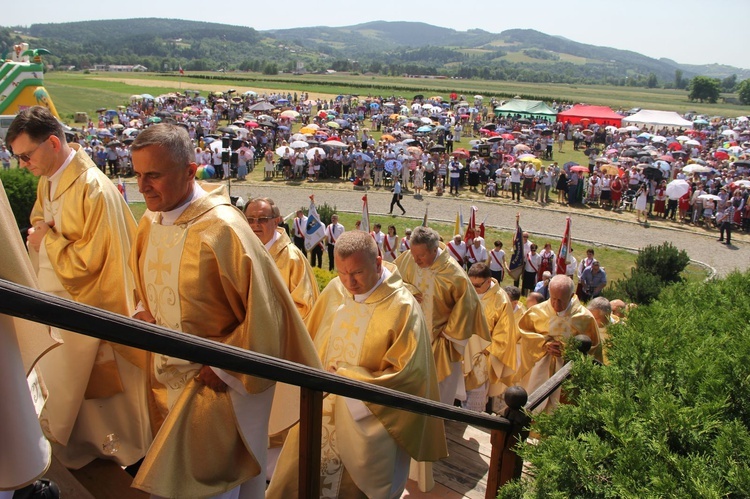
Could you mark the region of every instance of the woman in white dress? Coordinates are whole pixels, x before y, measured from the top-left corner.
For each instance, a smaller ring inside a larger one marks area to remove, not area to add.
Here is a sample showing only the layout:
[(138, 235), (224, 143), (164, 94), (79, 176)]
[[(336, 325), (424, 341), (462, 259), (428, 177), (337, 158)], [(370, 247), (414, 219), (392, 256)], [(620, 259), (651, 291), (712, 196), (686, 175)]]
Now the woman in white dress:
[(647, 222), (647, 208), (648, 188), (646, 182), (640, 184), (640, 186), (636, 194), (636, 199), (635, 206), (637, 217), (638, 222), (641, 223), (642, 222), (641, 217), (643, 217), (643, 223)]
[(421, 161), (414, 172), (413, 182), (413, 186), (416, 195), (421, 197), (421, 191), (424, 186), (424, 167)]

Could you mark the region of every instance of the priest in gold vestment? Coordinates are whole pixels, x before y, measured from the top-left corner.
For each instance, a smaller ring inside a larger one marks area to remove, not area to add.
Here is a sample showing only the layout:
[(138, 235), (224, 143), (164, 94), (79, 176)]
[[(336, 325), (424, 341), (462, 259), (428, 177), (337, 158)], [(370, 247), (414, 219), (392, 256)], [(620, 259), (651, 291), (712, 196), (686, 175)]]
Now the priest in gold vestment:
[[(36, 400), (41, 399), (40, 386), (34, 366), (41, 356), (57, 345), (47, 326), (0, 314), (0, 411), (0, 440), (2, 447), (0, 454), (0, 499), (12, 499), (15, 490), (30, 486), (47, 471), (51, 461), (51, 447), (42, 432), (35, 409), (35, 401), (30, 392), (30, 384), (27, 380), (28, 374), (34, 383)], [(36, 289), (36, 278), (21, 238), (3, 186), (0, 180), (0, 254), (4, 255), (0, 263), (0, 278), (12, 282)]]
[[(592, 352), (596, 349), (600, 341), (598, 328), (594, 317), (580, 302), (574, 292), (575, 288), (572, 279), (563, 275), (557, 275), (550, 280), (549, 289), (549, 299), (528, 309), (518, 322), (521, 330), (519, 371), (516, 375), (516, 380), (520, 380), (519, 384), (530, 394), (539, 387), (565, 364), (562, 355), (563, 343), (568, 337), (584, 334), (592, 340)], [(544, 402), (538, 407), (537, 412), (549, 412), (555, 408), (561, 398), (559, 388)]]
[(309, 262), (302, 251), (294, 245), (284, 230), (278, 226), (281, 217), (278, 206), (269, 198), (254, 198), (249, 200), (245, 206), (244, 211), (247, 220), (253, 231), (270, 253), (303, 319), (307, 316), (320, 293), (318, 285)]
[[(382, 262), (375, 241), (366, 232), (354, 231), (342, 234), (335, 247), (335, 265), (340, 276), (332, 280), (323, 292), (306, 321), (324, 368), (339, 375), (434, 400), (438, 398), (437, 380), (431, 355), (429, 334), (416, 301), (405, 287), (395, 267)], [(321, 498), (399, 498), (407, 481), (410, 457), (422, 461), (434, 461), (448, 455), (442, 420), (335, 395), (327, 395), (323, 405), (323, 446), (321, 450)], [(267, 495), (270, 499), (298, 497), (299, 433), (296, 425), (287, 439)]]
[[(139, 224), (130, 263), (136, 278), (136, 289), (139, 300), (137, 318), (237, 347), (318, 367), (320, 363), (300, 316), (273, 261), (249, 227), (241, 211), (232, 206), (223, 187), (206, 193), (193, 179), (197, 168), (190, 138), (182, 127), (159, 123), (142, 132), (131, 146), (134, 170), (148, 209)], [(168, 412), (134, 481), (134, 486), (161, 498), (260, 498), (264, 497), (268, 423), (275, 386), (273, 381), (226, 371), (154, 353), (155, 380), (166, 387)]]
[(469, 279), (480, 298), (482, 308), (492, 340), (487, 341), (475, 335), (470, 338), (464, 354), (464, 373), (467, 396), (465, 408), (481, 412), (485, 410), (488, 397), (501, 396), (511, 383), (516, 370), (516, 347), (520, 336), (512, 305), (507, 293), (491, 275), (491, 269), (483, 262), (477, 262), (468, 271)]
[(461, 364), (465, 347), (470, 337), (475, 334), (486, 341), (491, 340), (477, 294), (474, 290), (465, 272), (439, 241), (439, 234), (431, 228), (417, 227), (412, 233), (410, 250), (400, 255), (395, 262), (405, 282), (414, 286), (418, 291), (417, 299), (420, 303), (429, 330), (441, 394), (440, 401), (452, 405), (457, 394), (461, 396), (464, 390), (463, 383), (463, 372)]
[[(134, 283), (127, 264), (132, 239), (135, 233), (135, 221), (122, 195), (78, 144), (67, 144), (62, 126), (46, 108), (36, 106), (20, 112), (9, 128), (7, 138), (21, 165), (39, 177), (36, 202), (33, 208), (28, 240), (31, 260), (35, 263), (40, 290), (123, 315), (130, 315), (134, 309), (133, 297)], [(79, 468), (96, 458), (113, 459), (121, 465), (130, 465), (142, 458), (151, 441), (145, 389), (145, 352), (67, 331), (57, 331), (64, 343), (40, 360), (39, 367), (49, 391), (49, 396), (42, 414), (42, 425), (53, 444), (53, 453), (66, 467)]]

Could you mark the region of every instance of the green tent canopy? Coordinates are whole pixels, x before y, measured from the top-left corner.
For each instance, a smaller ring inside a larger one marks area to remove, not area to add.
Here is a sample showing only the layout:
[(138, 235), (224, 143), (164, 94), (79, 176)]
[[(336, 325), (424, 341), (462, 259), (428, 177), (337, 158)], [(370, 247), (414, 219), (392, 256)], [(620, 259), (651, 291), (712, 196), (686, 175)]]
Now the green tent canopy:
[(512, 99), (501, 106), (495, 107), (495, 114), (499, 116), (512, 116), (519, 115), (524, 118), (533, 119), (543, 119), (552, 122), (556, 121), (557, 112), (542, 101), (538, 101), (519, 99)]

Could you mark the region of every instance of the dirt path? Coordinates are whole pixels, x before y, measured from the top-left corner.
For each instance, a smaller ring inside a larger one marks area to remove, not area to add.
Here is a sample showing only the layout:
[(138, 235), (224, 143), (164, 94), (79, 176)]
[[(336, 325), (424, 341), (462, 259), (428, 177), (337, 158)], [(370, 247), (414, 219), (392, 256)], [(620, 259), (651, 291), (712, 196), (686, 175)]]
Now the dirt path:
[[(255, 86), (231, 86), (227, 84), (214, 84), (197, 82), (191, 81), (182, 83), (182, 89), (190, 89), (199, 90), (203, 92), (218, 91), (223, 92), (230, 88), (234, 88), (237, 92), (240, 95), (249, 90), (255, 91), (259, 94), (271, 94), (275, 92), (298, 93), (298, 95), (306, 91), (303, 89), (295, 89), (287, 90), (262, 88)], [(176, 85), (174, 81), (167, 81), (147, 79), (121, 78), (108, 76), (102, 77), (96, 77), (96, 79), (103, 81), (122, 83), (137, 86), (145, 86), (165, 88), (173, 91), (180, 90), (180, 84)], [(331, 99), (335, 98), (337, 94), (329, 94), (312, 92), (308, 92), (309, 98), (314, 99)]]

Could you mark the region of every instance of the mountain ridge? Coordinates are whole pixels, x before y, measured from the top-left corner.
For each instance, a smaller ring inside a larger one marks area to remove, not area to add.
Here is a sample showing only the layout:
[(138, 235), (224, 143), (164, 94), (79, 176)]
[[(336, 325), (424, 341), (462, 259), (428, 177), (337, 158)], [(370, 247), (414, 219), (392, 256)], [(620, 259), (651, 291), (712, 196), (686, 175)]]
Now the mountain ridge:
[(655, 59), (633, 51), (581, 43), (561, 36), (548, 35), (537, 30), (516, 28), (494, 33), (478, 28), (462, 31), (414, 21), (373, 21), (342, 27), (318, 26), (259, 31), (247, 26), (161, 18), (126, 19), (35, 24), (25, 27), (6, 28), (9, 34), (0, 37), (0, 52), (5, 52), (18, 37), (27, 37), (53, 51), (53, 63), (83, 67), (90, 63), (142, 64), (163, 69), (177, 63), (195, 70), (230, 68), (259, 70), (257, 66), (276, 64), (281, 71), (291, 71), (301, 67), (308, 72), (330, 69), (393, 74), (427, 74), (504, 80), (580, 83), (628, 84), (645, 85), (650, 76), (662, 86), (675, 84), (677, 71), (687, 79), (699, 75), (721, 78), (737, 75), (737, 81), (750, 78), (750, 69), (714, 64), (697, 65), (679, 63), (668, 58)]

